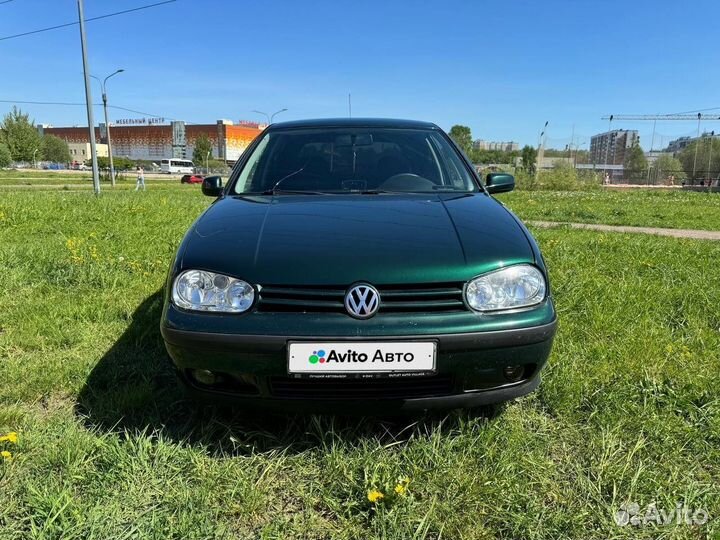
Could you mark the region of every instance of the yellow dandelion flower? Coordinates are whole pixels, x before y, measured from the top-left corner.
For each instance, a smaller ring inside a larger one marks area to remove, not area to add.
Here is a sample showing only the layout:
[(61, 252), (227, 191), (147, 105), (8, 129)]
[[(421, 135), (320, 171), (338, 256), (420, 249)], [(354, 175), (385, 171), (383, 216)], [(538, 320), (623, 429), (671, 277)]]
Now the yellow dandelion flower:
[(373, 503), (377, 503), (378, 502), (384, 498), (384, 494), (381, 492), (377, 490), (373, 489), (373, 490), (369, 491), (367, 497), (369, 501)]
[(11, 432), (3, 436), (0, 436), (0, 442), (6, 441), (14, 444), (17, 443), (17, 433), (15, 432)]
[(11, 452), (7, 451), (0, 451), (0, 456), (5, 460), (10, 460), (12, 459), (12, 455)]
[(401, 484), (397, 484), (394, 489), (395, 493), (401, 496), (405, 495), (407, 491), (407, 489), (406, 485)]

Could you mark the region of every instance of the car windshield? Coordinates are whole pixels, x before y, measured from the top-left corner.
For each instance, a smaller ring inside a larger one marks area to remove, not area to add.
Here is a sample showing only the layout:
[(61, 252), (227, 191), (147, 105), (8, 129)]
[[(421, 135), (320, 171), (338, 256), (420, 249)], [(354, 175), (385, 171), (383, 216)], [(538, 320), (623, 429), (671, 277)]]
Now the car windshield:
[(234, 185), (232, 191), (236, 194), (264, 193), (269, 194), (293, 192), (331, 193), (477, 191), (477, 186), (461, 157), (442, 134), (436, 130), (423, 129), (325, 128), (321, 129), (301, 129), (271, 130), (265, 133), (242, 168), (234, 173)]

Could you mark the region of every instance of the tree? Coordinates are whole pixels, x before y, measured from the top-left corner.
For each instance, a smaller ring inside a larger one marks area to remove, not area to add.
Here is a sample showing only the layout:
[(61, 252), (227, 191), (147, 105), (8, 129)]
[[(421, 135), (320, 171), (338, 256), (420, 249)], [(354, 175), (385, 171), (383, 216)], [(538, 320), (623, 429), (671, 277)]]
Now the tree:
[[(116, 171), (124, 171), (134, 169), (136, 166), (136, 162), (129, 158), (113, 155), (113, 164)], [(98, 169), (109, 169), (109, 157), (97, 156)], [(85, 165), (91, 168), (91, 160), (86, 160)]]
[[(695, 179), (699, 180), (706, 178), (716, 179), (720, 174), (720, 139), (710, 136), (703, 136), (698, 140), (694, 141), (682, 150), (678, 157), (688, 177), (691, 178), (695, 169)], [(697, 149), (697, 160), (696, 157), (696, 147)]]
[(56, 136), (47, 134), (42, 137), (41, 152), (43, 160), (59, 163), (68, 163), (71, 159), (68, 145), (66, 141)]
[(23, 161), (28, 162), (32, 161), (35, 150), (41, 150), (41, 138), (38, 132), (28, 114), (24, 113), (16, 107), (13, 107), (12, 111), (5, 115), (0, 125), (0, 143), (4, 143), (9, 149), (11, 156), (14, 161)]
[(536, 164), (537, 158), (537, 149), (529, 145), (525, 145), (521, 151), (522, 166), (525, 171), (532, 173), (535, 171)]
[(625, 157), (624, 166), (626, 177), (628, 179), (636, 179), (640, 177), (643, 172), (647, 171), (648, 163), (643, 150), (640, 145), (635, 143), (628, 151)]
[(12, 157), (8, 148), (5, 144), (0, 142), (0, 168), (7, 167), (12, 163)]
[(212, 153), (213, 145), (207, 134), (201, 133), (195, 140), (193, 155), (193, 160), (196, 165), (204, 164), (208, 158), (208, 153), (210, 158), (212, 158)]
[(520, 152), (515, 151), (493, 150), (471, 149), (469, 156), (473, 163), (490, 164), (514, 164)]
[(470, 127), (459, 125), (454, 125), (450, 130), (449, 135), (463, 152), (469, 156), (472, 148), (472, 139)]
[(666, 181), (672, 177), (676, 181), (681, 181), (685, 179), (686, 175), (683, 169), (682, 163), (676, 158), (669, 154), (661, 154), (655, 161), (652, 166), (653, 177), (658, 181)]

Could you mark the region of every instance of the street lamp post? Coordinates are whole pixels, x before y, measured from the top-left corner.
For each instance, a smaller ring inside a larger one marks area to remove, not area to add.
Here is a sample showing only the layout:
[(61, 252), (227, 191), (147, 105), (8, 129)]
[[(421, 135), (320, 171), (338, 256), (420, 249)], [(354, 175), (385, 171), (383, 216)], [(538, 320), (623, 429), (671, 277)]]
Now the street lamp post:
[(261, 111), (258, 110), (254, 110), (250, 111), (252, 112), (263, 115), (267, 118), (268, 122), (268, 125), (272, 124), (274, 117), (278, 114), (284, 112), (288, 110), (286, 107), (275, 112), (270, 115), (268, 113)]
[(539, 177), (539, 172), (543, 162), (544, 158), (544, 139), (546, 130), (548, 126), (549, 121), (546, 121), (543, 128), (542, 132), (540, 134), (538, 144), (538, 149), (536, 166), (535, 177), (535, 181), (537, 181)]
[(206, 175), (209, 175), (209, 156), (211, 152), (212, 151), (208, 151), (206, 154)]
[(695, 149), (693, 167), (692, 183), (694, 186), (696, 172), (697, 158), (700, 141), (700, 131), (701, 113), (698, 113), (697, 116), (698, 120), (697, 137), (695, 143)]
[(35, 157), (38, 150), (36, 147), (33, 152), (33, 169), (35, 169), (37, 168), (36, 164), (36, 160)]
[(110, 127), (108, 119), (106, 84), (107, 80), (117, 74), (124, 72), (124, 69), (119, 69), (108, 76), (102, 81), (97, 77), (91, 76), (99, 81), (101, 85), (103, 105), (107, 140), (110, 169), (111, 183), (112, 187), (115, 187), (115, 175), (112, 151), (111, 137), (110, 132)]
[[(609, 119), (608, 130), (608, 134), (606, 140), (606, 144), (605, 167), (605, 172), (607, 177), (607, 167), (609, 158), (611, 139), (611, 128), (612, 122), (614, 115), (610, 115)], [(613, 160), (614, 162), (614, 155)]]
[(713, 141), (715, 132), (713, 131), (712, 131), (709, 138), (709, 142), (710, 146), (709, 150), (708, 171), (708, 176), (707, 174), (708, 182), (708, 186), (712, 185), (711, 166), (712, 161)]

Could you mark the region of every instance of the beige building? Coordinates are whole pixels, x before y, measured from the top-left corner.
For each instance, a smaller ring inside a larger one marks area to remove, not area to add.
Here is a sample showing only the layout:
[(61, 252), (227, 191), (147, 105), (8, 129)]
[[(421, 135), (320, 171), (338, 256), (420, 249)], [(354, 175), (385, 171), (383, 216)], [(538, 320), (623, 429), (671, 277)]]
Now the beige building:
[[(87, 160), (91, 159), (90, 143), (85, 143), (69, 142), (68, 145), (72, 161), (82, 163)], [(97, 143), (96, 147), (97, 157), (108, 157), (108, 145), (106, 144)]]
[(489, 141), (478, 139), (473, 142), (473, 148), (477, 150), (489, 150), (509, 152), (515, 151), (519, 150), (519, 144), (513, 141), (503, 142), (493, 141)]

